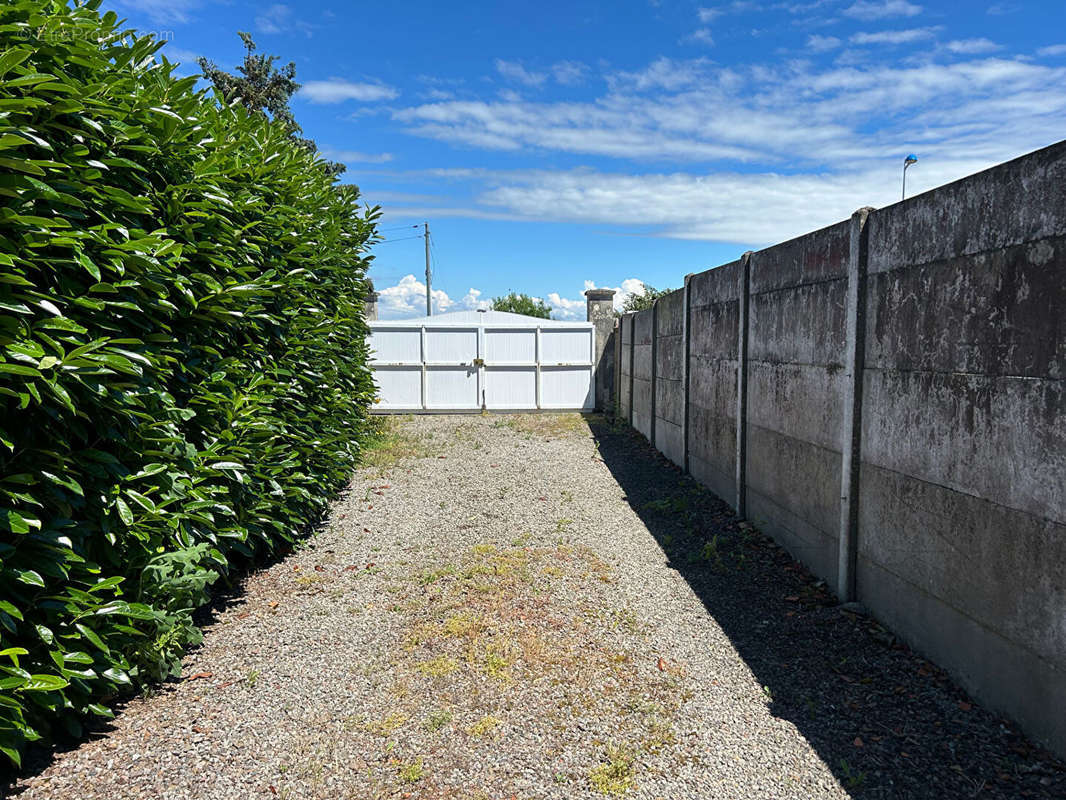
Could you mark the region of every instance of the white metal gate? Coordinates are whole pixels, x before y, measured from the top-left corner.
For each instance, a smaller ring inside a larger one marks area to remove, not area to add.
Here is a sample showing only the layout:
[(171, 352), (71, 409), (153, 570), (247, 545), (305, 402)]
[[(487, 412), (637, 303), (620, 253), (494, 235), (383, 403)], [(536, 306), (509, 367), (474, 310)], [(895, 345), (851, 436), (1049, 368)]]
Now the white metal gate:
[(484, 409), (505, 411), (546, 409), (563, 410), (588, 410), (594, 406), (593, 360), (594, 332), (592, 323), (546, 320), (502, 312), (460, 312), (410, 320), (370, 322), (371, 364), (378, 389), (377, 411), (456, 411)]

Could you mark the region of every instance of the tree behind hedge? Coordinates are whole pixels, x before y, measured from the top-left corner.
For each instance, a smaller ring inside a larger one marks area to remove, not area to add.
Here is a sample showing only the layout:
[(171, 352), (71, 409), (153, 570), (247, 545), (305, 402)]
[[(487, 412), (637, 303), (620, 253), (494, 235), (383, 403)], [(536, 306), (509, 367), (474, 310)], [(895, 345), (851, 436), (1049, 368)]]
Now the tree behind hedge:
[(492, 298), (492, 310), (519, 314), (546, 319), (550, 319), (551, 309), (542, 300), (523, 293), (511, 292), (505, 296)]
[(658, 289), (648, 284), (643, 284), (644, 290), (643, 294), (639, 294), (633, 293), (627, 296), (622, 306), (620, 313), (625, 313), (638, 312), (652, 307), (657, 299), (676, 290), (673, 289)]
[(161, 43), (118, 30), (115, 13), (99, 16), (97, 0), (75, 8), (43, 0), (10, 0), (0, 7), (0, 751), (17, 764), (25, 744), (62, 727), (77, 735), (86, 717), (111, 715), (106, 704), (133, 685), (178, 673), (182, 649), (200, 637), (190, 618), (218, 577), (258, 554), (285, 548), (321, 516), (332, 493), (346, 482), (358, 455), (373, 386), (368, 369), (362, 307), (377, 208), (361, 210), (355, 187), (336, 187), (316, 157), (293, 141), (284, 125), (203, 94), (155, 54)]
[[(293, 61), (280, 68), (274, 66), (278, 56), (256, 53), (256, 45), (250, 33), (238, 32), (246, 51), (244, 61), (237, 68), (238, 75), (227, 72), (205, 57), (198, 58), (197, 62), (204, 76), (218, 91), (226, 102), (239, 102), (250, 110), (266, 115), (270, 119), (281, 122), (292, 137), (313, 153), (317, 153), (317, 146), (313, 140), (303, 137), (301, 128), (296, 121), (289, 105), (292, 96), (301, 87), (295, 80), (296, 70)], [(338, 176), (347, 170), (343, 163), (326, 161), (323, 166), (332, 176)]]

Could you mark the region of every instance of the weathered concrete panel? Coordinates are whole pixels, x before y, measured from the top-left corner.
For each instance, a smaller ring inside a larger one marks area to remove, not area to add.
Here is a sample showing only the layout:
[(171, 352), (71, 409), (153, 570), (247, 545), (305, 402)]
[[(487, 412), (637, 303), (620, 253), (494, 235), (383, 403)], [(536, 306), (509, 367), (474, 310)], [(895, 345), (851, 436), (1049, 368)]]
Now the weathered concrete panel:
[(829, 365), (842, 365), (846, 348), (846, 306), (847, 280), (833, 280), (750, 296), (749, 309), (749, 360)]
[(650, 345), (652, 341), (652, 331), (653, 313), (651, 309), (638, 312), (634, 315), (634, 343), (639, 346), (642, 345)]
[(749, 423), (829, 449), (841, 452), (843, 433), (841, 423), (846, 385), (844, 370), (803, 364), (775, 364), (760, 362), (748, 362), (748, 415)]
[(689, 468), (692, 476), (720, 497), (732, 504), (735, 498), (736, 485), (735, 481), (736, 431), (735, 420), (715, 415), (700, 407), (690, 405), (689, 430)]
[(871, 276), (867, 293), (866, 364), (873, 367), (1051, 378), (1066, 378), (1066, 336), (1063, 331), (1066, 289), (1066, 238), (1057, 237), (963, 258), (898, 269)]
[(690, 309), (690, 353), (709, 358), (716, 357), (736, 360), (738, 349), (739, 306), (736, 301), (722, 303), (717, 303)]
[(633, 373), (636, 378), (650, 381), (652, 376), (652, 347), (650, 343), (646, 344), (640, 344), (639, 342), (634, 345), (633, 366)]
[(735, 420), (736, 414), (736, 395), (737, 367), (735, 362), (693, 356), (690, 360), (689, 387), (690, 404), (699, 406), (718, 416)]
[(683, 328), (684, 296), (683, 288), (660, 297), (657, 301), (657, 324), (659, 336), (681, 336)]
[(828, 279), (846, 277), (850, 242), (850, 221), (843, 221), (828, 227), (754, 253), (751, 257), (750, 268), (750, 292), (754, 294), (806, 284), (822, 282)]
[(1066, 235), (1066, 193), (1062, 188), (1066, 183), (1066, 141), (1038, 151), (874, 212), (869, 218), (869, 272), (876, 273), (903, 266), (923, 264)]
[(866, 370), (864, 378), (864, 404), (862, 442), (862, 462), (886, 468), (1056, 521), (1066, 521), (1066, 394), (1062, 381), (945, 373)]
[(860, 539), (859, 554), (916, 586), (923, 592), (980, 621), (987, 628), (1053, 662), (1066, 662), (1066, 526), (902, 474), (867, 465), (862, 472), (860, 510), (863, 528), (871, 534)]
[(646, 380), (636, 376), (633, 381), (633, 426), (647, 438), (651, 437), (652, 389), (652, 384), (650, 380)]
[(657, 351), (656, 372), (657, 378), (662, 379), (678, 381), (683, 378), (684, 364), (684, 341), (680, 335), (660, 336), (657, 341)]
[(763, 493), (749, 484), (747, 488), (747, 518), (753, 521), (759, 529), (769, 535), (798, 561), (805, 565), (814, 574), (825, 580), (830, 590), (837, 592), (837, 540), (818, 527), (810, 525), (807, 521), (776, 501), (772, 496)]
[(722, 303), (737, 300), (739, 295), (739, 277), (741, 268), (739, 260), (694, 275), (689, 279), (690, 305), (693, 309), (710, 304)]
[(859, 554), (857, 566), (858, 600), (914, 648), (947, 669), (960, 684), (979, 701), (1016, 719), (1031, 736), (1061, 753), (1066, 739), (1066, 715), (1059, 712), (1066, 707), (1066, 682), (1060, 667), (984, 626), (980, 621), (956, 609)]
[(816, 574), (834, 585), (837, 567), (837, 536), (840, 508), (840, 454), (749, 423), (747, 437), (748, 517), (768, 532)]
[(679, 381), (668, 381), (660, 379), (656, 384), (656, 393), (655, 410), (657, 419), (661, 419), (680, 426), (683, 422), (684, 410), (684, 397), (683, 384)]
[(642, 434), (647, 438), (650, 436), (651, 424), (651, 418), (648, 414), (640, 412), (634, 409), (632, 417), (632, 422), (633, 428)]
[(683, 466), (684, 456), (684, 443), (682, 433), (682, 427), (658, 416), (656, 423), (655, 434), (656, 440), (655, 444), (658, 450), (668, 459), (676, 465)]
[(618, 408), (622, 419), (628, 419), (631, 407), (630, 378), (630, 363), (632, 348), (631, 340), (630, 321), (628, 317), (623, 316), (620, 320), (618, 334), (621, 351), (619, 360), (620, 368)]

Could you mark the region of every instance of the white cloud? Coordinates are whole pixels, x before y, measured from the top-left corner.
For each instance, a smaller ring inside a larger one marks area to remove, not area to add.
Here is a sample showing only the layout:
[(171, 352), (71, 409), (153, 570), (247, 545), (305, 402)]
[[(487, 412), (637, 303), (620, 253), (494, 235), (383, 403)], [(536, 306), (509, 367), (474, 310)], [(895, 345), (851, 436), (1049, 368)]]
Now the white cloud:
[[(859, 206), (888, 204), (898, 199), (900, 162), (904, 154), (917, 151), (922, 161), (908, 173), (908, 188), (916, 193), (1059, 140), (1066, 109), (1066, 66), (1007, 58), (960, 55), (938, 61), (935, 48), (922, 59), (823, 66), (808, 58), (774, 65), (723, 67), (705, 59), (654, 61), (642, 69), (605, 74), (606, 88), (589, 100), (560, 102), (458, 100), (402, 108), (391, 112), (410, 132), (452, 143), (491, 149), (608, 156), (617, 159), (618, 167), (564, 170), (451, 170), (410, 173), (412, 180), (448, 181), (448, 188), (404, 214), (504, 220), (557, 221), (612, 225), (630, 233), (764, 245), (847, 217)], [(916, 37), (929, 38), (924, 27)]]
[(807, 47), (815, 52), (824, 52), (840, 47), (841, 41), (838, 37), (814, 34), (808, 37), (807, 43)]
[(145, 14), (155, 23), (170, 24), (185, 24), (191, 21), (192, 17), (191, 12), (198, 8), (201, 4), (200, 0), (119, 0), (119, 5)]
[(714, 40), (711, 32), (709, 28), (699, 28), (694, 31), (685, 38), (684, 41), (692, 42), (710, 46), (714, 45)]
[(255, 27), (258, 32), (265, 34), (278, 34), (298, 29), (310, 37), (312, 33), (312, 26), (304, 20), (294, 16), (292, 8), (285, 4), (277, 3), (272, 5), (255, 17)]
[[(653, 225), (669, 237), (768, 245), (847, 218), (857, 207), (886, 205), (898, 199), (900, 176), (895, 157), (881, 167), (838, 174), (781, 175), (770, 173), (718, 173), (697, 176), (683, 173), (628, 175), (580, 171), (535, 173), (516, 178), (489, 190), (480, 197), (481, 204), (504, 209), (529, 219), (615, 225), (643, 230)], [(921, 150), (923, 172), (914, 167), (907, 178), (913, 193), (990, 165), (982, 161), (947, 160), (939, 149)]]
[[(918, 133), (927, 141), (951, 143), (949, 150), (1005, 158), (1061, 138), (1054, 109), (1066, 109), (1066, 72), (1064, 68), (1001, 58), (980, 58), (947, 63), (925, 62), (820, 67), (802, 60), (779, 65), (724, 68), (704, 59), (679, 62), (660, 58), (640, 71), (607, 74), (607, 90), (591, 100), (580, 102), (531, 102), (518, 97), (499, 101), (458, 100), (412, 106), (391, 112), (413, 134), (459, 144), (504, 151), (531, 149), (641, 161), (707, 163), (722, 162), (720, 169), (735, 169), (738, 164), (756, 165), (765, 170), (859, 169), (908, 147)], [(922, 40), (931, 35), (926, 28), (891, 35)], [(995, 118), (980, 107), (998, 102), (1008, 111)], [(888, 41), (877, 34), (866, 34), (862, 41)]]
[(552, 292), (548, 294), (546, 303), (552, 308), (552, 318), (563, 320), (584, 320), (587, 315), (587, 303), (585, 299), (568, 299), (563, 297), (557, 292)]
[(1000, 45), (986, 38), (972, 38), (963, 40), (954, 40), (947, 43), (945, 47), (948, 51), (959, 54), (977, 54), (993, 52), (1002, 48)]
[(366, 153), (359, 151), (334, 148), (327, 146), (321, 148), (322, 155), (329, 159), (344, 162), (373, 163), (377, 164), (386, 163), (393, 160), (393, 155), (390, 153)]
[[(424, 316), (426, 311), (426, 285), (411, 274), (407, 274), (395, 285), (383, 288), (376, 287), (379, 294), (379, 316), (384, 319), (395, 319)], [(437, 289), (432, 290), (432, 301), (434, 313), (442, 313), (491, 307), (491, 301), (481, 299), (482, 292), (471, 287), (464, 296), (458, 300), (453, 300), (445, 291)]]
[(612, 288), (615, 292), (613, 299), (613, 307), (619, 312), (630, 295), (643, 295), (645, 291), (645, 284), (638, 278), (626, 278), (619, 287), (597, 287), (594, 281), (585, 280), (582, 292), (578, 298), (571, 299), (563, 296), (558, 292), (552, 292), (548, 294), (546, 303), (552, 308), (552, 317), (561, 320), (585, 320), (587, 316), (587, 301), (583, 294), (583, 291), (598, 288)]
[(612, 287), (598, 287), (593, 281), (587, 280), (584, 283), (584, 289), (587, 290), (599, 288), (610, 288), (614, 290), (613, 305), (615, 309), (620, 311), (629, 297), (633, 295), (643, 296), (646, 292), (645, 284), (642, 280), (635, 278), (628, 278), (623, 280), (620, 286)]
[(523, 65), (517, 62), (511, 62), (500, 59), (496, 59), (495, 64), (497, 72), (502, 76), (507, 79), (519, 82), (525, 85), (533, 87), (540, 87), (547, 79), (547, 75), (543, 73), (531, 72), (526, 69)]
[(644, 91), (650, 89), (663, 89), (669, 91), (676, 91), (695, 84), (704, 79), (711, 62), (706, 59), (676, 60), (665, 57), (660, 57), (650, 64), (645, 69), (633, 72), (617, 72), (607, 76), (609, 86), (615, 90), (623, 90)]
[(353, 100), (363, 102), (371, 102), (392, 99), (398, 96), (398, 91), (387, 85), (376, 83), (358, 83), (339, 78), (331, 78), (327, 80), (315, 80), (304, 83), (298, 93), (316, 104), (332, 104)]
[(552, 76), (558, 84), (570, 86), (581, 84), (587, 79), (588, 67), (584, 64), (580, 62), (568, 61), (559, 61), (551, 67)]
[(451, 310), (463, 310), (490, 309), (492, 305), (491, 300), (485, 300), (481, 299), (482, 291), (471, 287), (467, 292), (455, 305)]
[(719, 8), (713, 8), (701, 7), (697, 9), (697, 15), (700, 23), (707, 24), (713, 21), (725, 12)]
[(914, 16), (922, 12), (922, 7), (911, 3), (906, 0), (860, 0), (842, 11), (844, 15), (863, 20), (874, 20), (897, 16)]
[(1042, 56), (1053, 56), (1051, 57), (1066, 55), (1066, 44), (1058, 44), (1050, 46), (1044, 47), (1037, 50), (1037, 55)]
[(910, 43), (935, 37), (938, 27), (927, 27), (901, 30), (881, 31), (872, 33), (866, 32), (860, 32), (853, 35), (849, 39), (852, 43), (860, 45), (879, 44), (896, 45)]
[(178, 47), (168, 42), (159, 53), (164, 56), (170, 61), (185, 64), (194, 65), (201, 56), (199, 53)]

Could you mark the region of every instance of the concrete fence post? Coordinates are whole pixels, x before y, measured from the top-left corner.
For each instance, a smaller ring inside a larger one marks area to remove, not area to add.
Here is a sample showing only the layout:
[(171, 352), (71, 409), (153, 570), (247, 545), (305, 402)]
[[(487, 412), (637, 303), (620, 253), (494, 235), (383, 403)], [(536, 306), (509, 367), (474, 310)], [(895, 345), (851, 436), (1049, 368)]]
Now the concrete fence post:
[(750, 266), (752, 252), (748, 251), (741, 256), (738, 280), (738, 331), (736, 407), (736, 487), (735, 508), (738, 518), (742, 519), (746, 518), (746, 461), (747, 449), (746, 445), (747, 411), (747, 373), (749, 317)]
[(652, 445), (657, 449), (656, 432), (656, 416), (657, 412), (656, 403), (658, 372), (657, 358), (658, 330), (658, 297), (653, 303), (651, 309), (651, 385), (649, 438)]
[(631, 428), (633, 424), (634, 392), (634, 364), (635, 344), (634, 340), (635, 332), (635, 312), (628, 315), (630, 325), (629, 336), (629, 374), (628, 397), (628, 423)]
[(594, 382), (595, 408), (601, 411), (606, 411), (608, 407), (608, 397), (613, 381), (611, 381), (611, 354), (607, 353), (607, 345), (614, 327), (614, 318), (613, 299), (616, 291), (612, 289), (590, 289), (585, 292), (587, 303), (587, 321), (594, 323), (593, 378)]
[(689, 370), (690, 348), (689, 340), (690, 322), (690, 280), (692, 275), (691, 273), (684, 276), (682, 319), (682, 400), (683, 404), (681, 422), (682, 432), (682, 468), (685, 473), (689, 473), (689, 403), (690, 399), (689, 380)]
[(616, 421), (620, 418), (621, 402), (623, 344), (622, 339), (622, 324), (623, 320), (620, 316), (614, 320), (613, 334), (614, 338), (614, 346), (612, 355), (614, 362), (613, 387), (613, 407), (611, 411), (611, 418)]
[(855, 575), (857, 558), (859, 471), (861, 460), (862, 391), (865, 347), (865, 306), (868, 253), (868, 216), (875, 209), (867, 207), (858, 210), (851, 216), (846, 307), (845, 391), (843, 422), (840, 518), (838, 540), (838, 595), (842, 602), (853, 602), (856, 597)]

